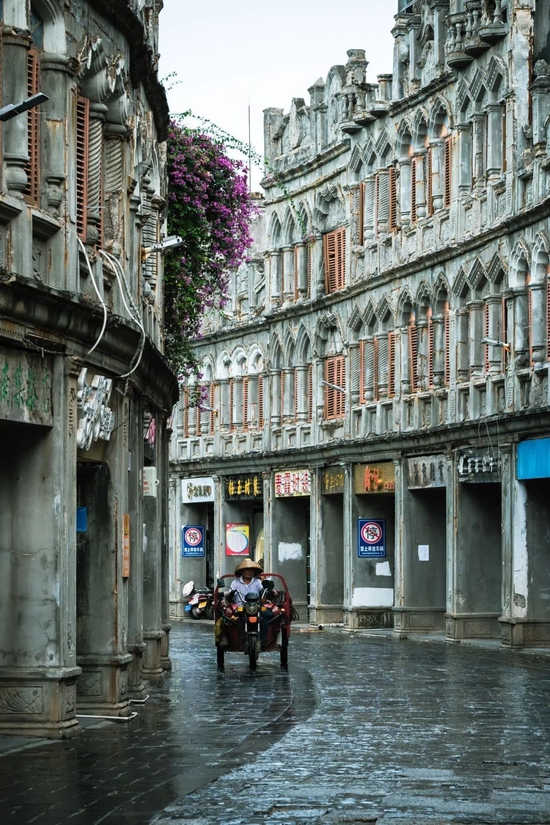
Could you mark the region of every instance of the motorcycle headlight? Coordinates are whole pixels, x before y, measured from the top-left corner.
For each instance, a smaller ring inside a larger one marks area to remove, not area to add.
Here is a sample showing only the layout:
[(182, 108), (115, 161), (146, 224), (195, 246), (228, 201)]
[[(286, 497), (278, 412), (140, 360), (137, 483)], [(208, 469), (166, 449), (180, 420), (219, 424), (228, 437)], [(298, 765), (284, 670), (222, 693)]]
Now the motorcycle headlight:
[(246, 608), (246, 610), (247, 614), (252, 615), (256, 615), (259, 611), (259, 603), (257, 602), (255, 603), (247, 603)]

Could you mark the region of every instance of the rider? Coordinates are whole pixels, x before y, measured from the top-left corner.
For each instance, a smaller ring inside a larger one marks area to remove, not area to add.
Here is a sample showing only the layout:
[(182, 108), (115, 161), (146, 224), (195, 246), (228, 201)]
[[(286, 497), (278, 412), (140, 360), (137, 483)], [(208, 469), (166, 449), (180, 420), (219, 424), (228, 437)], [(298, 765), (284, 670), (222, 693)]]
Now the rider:
[(263, 584), (260, 578), (254, 574), (263, 572), (260, 564), (248, 558), (243, 558), (235, 568), (235, 578), (230, 585), (231, 596), (230, 600), (238, 604), (244, 604), (246, 595), (251, 593), (260, 596), (263, 589)]

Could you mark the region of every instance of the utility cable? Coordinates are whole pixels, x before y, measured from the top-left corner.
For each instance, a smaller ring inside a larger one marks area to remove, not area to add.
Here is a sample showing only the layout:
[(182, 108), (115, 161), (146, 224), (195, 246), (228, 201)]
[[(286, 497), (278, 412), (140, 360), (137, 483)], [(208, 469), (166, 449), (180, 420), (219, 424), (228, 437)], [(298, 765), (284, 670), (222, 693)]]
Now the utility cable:
[(95, 280), (87, 251), (81, 239), (77, 237), (78, 242), (84, 254), (86, 261), (89, 274), (91, 278), (94, 289), (103, 308), (103, 324), (98, 338), (92, 348), (88, 352), (85, 357), (85, 359), (97, 348), (104, 334), (107, 322), (108, 313), (106, 305), (100, 293)]

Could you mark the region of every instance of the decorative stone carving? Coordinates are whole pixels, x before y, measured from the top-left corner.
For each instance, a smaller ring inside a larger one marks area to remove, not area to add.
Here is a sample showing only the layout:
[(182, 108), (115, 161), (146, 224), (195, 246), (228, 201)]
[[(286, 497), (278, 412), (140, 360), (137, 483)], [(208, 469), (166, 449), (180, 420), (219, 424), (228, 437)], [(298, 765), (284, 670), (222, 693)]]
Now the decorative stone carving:
[(6, 687), (0, 688), (0, 714), (29, 715), (36, 715), (43, 713), (43, 688), (39, 686), (33, 687), (27, 687)]
[(107, 405), (110, 397), (112, 386), (112, 380), (103, 376), (95, 375), (90, 386), (86, 382), (87, 370), (82, 368), (78, 381), (78, 403), (79, 417), (77, 435), (77, 445), (80, 449), (87, 450), (91, 447), (92, 442), (98, 440), (109, 440), (114, 427), (115, 418), (113, 413)]
[(87, 696), (102, 696), (102, 675), (101, 671), (83, 672), (77, 679), (76, 688), (78, 695)]

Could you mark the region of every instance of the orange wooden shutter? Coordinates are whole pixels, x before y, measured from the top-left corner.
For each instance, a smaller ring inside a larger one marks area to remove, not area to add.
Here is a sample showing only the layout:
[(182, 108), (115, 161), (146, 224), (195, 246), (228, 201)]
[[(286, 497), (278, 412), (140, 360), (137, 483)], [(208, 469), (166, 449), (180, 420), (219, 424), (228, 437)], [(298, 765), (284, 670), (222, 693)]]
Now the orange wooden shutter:
[(445, 385), (448, 385), (450, 381), (450, 318), (448, 301), (446, 303), (444, 313), (444, 381)]
[(258, 377), (258, 421), (259, 427), (261, 430), (264, 426), (264, 403), (263, 380), (263, 376), (261, 373)]
[(242, 414), (243, 430), (248, 430), (249, 423), (248, 402), (249, 395), (248, 390), (248, 381), (249, 381), (248, 377), (243, 377), (243, 409)]
[(361, 182), (359, 186), (359, 193), (358, 216), (357, 218), (358, 222), (358, 237), (357, 239), (358, 245), (363, 246), (364, 242), (364, 212), (365, 190), (365, 183)]
[(395, 332), (389, 332), (388, 337), (388, 397), (393, 397), (395, 394)]
[(416, 196), (416, 185), (417, 181), (416, 168), (417, 158), (413, 158), (411, 162), (411, 223), (416, 223), (417, 219)]
[[(484, 303), (484, 337), (489, 338), (490, 318), (490, 308), (488, 303)], [(485, 343), (484, 364), (485, 372), (489, 372), (490, 365), (489, 358), (489, 345)]]
[(450, 207), (452, 195), (452, 136), (448, 135), (444, 141), (444, 207)]
[(345, 286), (345, 252), (346, 238), (345, 229), (342, 228), (336, 231), (336, 242), (337, 264), (337, 289), (343, 289)]
[[(39, 165), (39, 151), (40, 147), (39, 128), (39, 109), (35, 107), (27, 112), (28, 122), (27, 132), (28, 148), (28, 160), (25, 166), (27, 177), (27, 183), (24, 193), (27, 199), (33, 203), (38, 203), (40, 178)], [(39, 89), (39, 63), (38, 52), (34, 50), (29, 50), (27, 60), (27, 89), (29, 97), (37, 93)]]
[(313, 241), (309, 240), (307, 244), (307, 297), (311, 297), (312, 293), (312, 276), (313, 254)]
[[(345, 409), (345, 387), (346, 383), (345, 368), (345, 361), (343, 356), (338, 356), (328, 359), (325, 363), (325, 380), (334, 386), (325, 386), (325, 419), (335, 419), (343, 416)], [(341, 387), (344, 392), (334, 388)]]
[(389, 231), (395, 231), (397, 228), (397, 193), (396, 174), (396, 170), (393, 166), (389, 168)]
[(210, 406), (209, 415), (209, 434), (213, 436), (215, 429), (215, 384), (211, 382), (209, 389), (209, 408)]
[(416, 325), (413, 320), (408, 327), (409, 349), (409, 367), (410, 389), (411, 392), (416, 392), (418, 380), (418, 372), (417, 368), (418, 358), (418, 333)]
[(434, 361), (435, 357), (434, 344), (434, 326), (431, 312), (431, 308), (429, 309), (428, 324), (428, 388), (434, 388)]
[(77, 101), (76, 124), (76, 188), (77, 228), (78, 236), (84, 241), (86, 240), (87, 226), (88, 173), (89, 157), (89, 99), (79, 97)]
[(313, 364), (309, 364), (308, 369), (308, 422), (311, 422), (313, 419)]
[(432, 159), (432, 148), (431, 146), (427, 148), (426, 163), (426, 181), (425, 185), (427, 212), (428, 216), (433, 215), (433, 189), (432, 176), (433, 172)]
[(229, 381), (229, 421), (230, 429), (232, 432), (235, 428), (234, 417), (234, 380), (232, 377)]
[(324, 235), (324, 252), (325, 274), (325, 284), (326, 292), (330, 293), (336, 290), (336, 266), (336, 237), (334, 232)]

